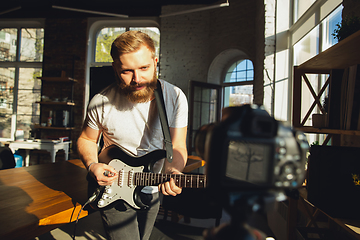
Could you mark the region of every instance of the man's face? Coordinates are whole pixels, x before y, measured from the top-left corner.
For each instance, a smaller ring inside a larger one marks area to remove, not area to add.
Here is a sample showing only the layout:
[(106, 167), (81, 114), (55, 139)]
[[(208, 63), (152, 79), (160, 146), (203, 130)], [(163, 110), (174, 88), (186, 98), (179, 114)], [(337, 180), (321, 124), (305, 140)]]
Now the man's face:
[(129, 100), (136, 103), (149, 101), (153, 96), (153, 92), (156, 86), (157, 77), (156, 76), (156, 66), (158, 59), (152, 57), (151, 51), (143, 44), (138, 51), (124, 54), (119, 57), (119, 61), (113, 61), (113, 67), (118, 79), (121, 92), (127, 96)]

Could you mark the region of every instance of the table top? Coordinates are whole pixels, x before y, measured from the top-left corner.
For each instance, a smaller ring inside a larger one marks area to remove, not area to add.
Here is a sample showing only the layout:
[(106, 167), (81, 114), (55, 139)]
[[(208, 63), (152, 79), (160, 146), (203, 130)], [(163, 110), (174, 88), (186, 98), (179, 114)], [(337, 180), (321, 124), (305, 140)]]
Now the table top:
[[(62, 162), (43, 164), (26, 167), (1, 170), (0, 175), (0, 239), (31, 239), (69, 222), (75, 221), (82, 206), (87, 200), (87, 182), (86, 178), (87, 172), (80, 159), (75, 159)], [(189, 158), (186, 168), (183, 170), (190, 171), (204, 165), (204, 161), (200, 159)], [(80, 218), (88, 215), (88, 211), (82, 211)]]
[[(0, 172), (0, 239), (30, 239), (47, 232), (62, 225), (75, 220), (81, 208), (81, 204), (85, 203), (87, 199), (87, 185), (86, 176), (87, 172), (80, 160), (71, 160), (63, 162), (44, 164), (26, 167), (2, 170)], [(88, 215), (87, 211), (83, 211), (81, 217)]]
[(31, 140), (27, 140), (25, 141), (14, 141), (8, 142), (9, 146), (9, 147), (14, 146), (18, 147), (19, 146), (23, 147), (40, 146), (47, 146), (64, 145), (68, 145), (72, 142), (70, 141), (68, 141), (62, 142), (58, 140), (41, 140), (35, 141)]

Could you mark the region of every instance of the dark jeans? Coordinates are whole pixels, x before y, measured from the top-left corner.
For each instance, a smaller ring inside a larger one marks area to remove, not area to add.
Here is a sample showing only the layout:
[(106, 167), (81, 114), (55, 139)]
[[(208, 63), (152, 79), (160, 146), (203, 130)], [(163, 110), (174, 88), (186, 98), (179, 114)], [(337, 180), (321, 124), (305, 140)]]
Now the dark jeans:
[(148, 194), (140, 193), (141, 201), (151, 207), (147, 210), (136, 210), (131, 207), (125, 202), (121, 201), (112, 208), (101, 211), (102, 218), (105, 230), (107, 234), (107, 239), (126, 240), (145, 240), (149, 239), (158, 213), (160, 204), (159, 199), (159, 193), (152, 194)]

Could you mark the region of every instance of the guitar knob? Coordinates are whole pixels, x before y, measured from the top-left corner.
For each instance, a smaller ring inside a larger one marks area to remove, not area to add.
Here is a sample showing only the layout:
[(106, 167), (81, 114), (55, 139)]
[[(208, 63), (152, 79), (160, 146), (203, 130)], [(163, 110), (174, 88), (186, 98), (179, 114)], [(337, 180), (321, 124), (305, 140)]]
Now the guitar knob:
[(108, 194), (103, 194), (102, 197), (102, 199), (106, 199), (110, 197), (109, 196)]
[(110, 188), (106, 188), (105, 191), (106, 193), (111, 194), (112, 193), (112, 189)]
[(98, 202), (98, 206), (100, 206), (104, 205), (105, 201), (104, 203), (104, 200), (99, 200)]

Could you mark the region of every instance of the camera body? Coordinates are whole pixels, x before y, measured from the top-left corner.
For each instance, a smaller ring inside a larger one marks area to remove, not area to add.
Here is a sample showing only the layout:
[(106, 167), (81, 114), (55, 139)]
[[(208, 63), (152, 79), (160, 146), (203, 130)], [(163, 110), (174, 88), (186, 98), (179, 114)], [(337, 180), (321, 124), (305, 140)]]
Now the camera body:
[(206, 161), (207, 187), (211, 189), (228, 192), (261, 191), (297, 188), (302, 185), (305, 175), (306, 152), (308, 151), (309, 145), (304, 134), (294, 130), (270, 116), (263, 108), (256, 105), (245, 105), (240, 107), (231, 107), (223, 109), (223, 119), (218, 123), (211, 124), (202, 126), (197, 134), (195, 138), (195, 147), (198, 154)]

